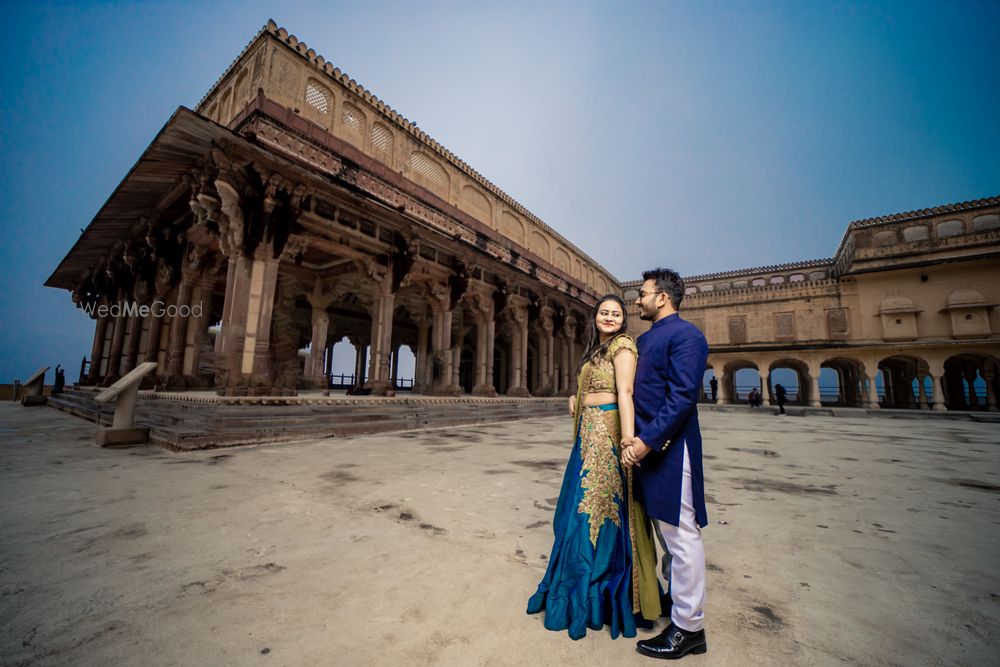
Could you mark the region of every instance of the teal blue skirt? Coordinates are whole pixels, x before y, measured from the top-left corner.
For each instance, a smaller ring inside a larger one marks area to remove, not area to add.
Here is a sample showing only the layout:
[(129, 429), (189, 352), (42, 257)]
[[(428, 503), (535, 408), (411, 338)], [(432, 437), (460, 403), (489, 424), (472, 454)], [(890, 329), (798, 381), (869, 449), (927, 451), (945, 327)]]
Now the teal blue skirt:
[(582, 408), (573, 449), (567, 465), (553, 520), (554, 540), (546, 572), (535, 593), (528, 601), (527, 614), (544, 612), (544, 627), (554, 631), (566, 630), (573, 640), (585, 637), (587, 628), (600, 631), (607, 624), (612, 638), (637, 636), (630, 595), (632, 550), (629, 533), (624, 477), (620, 462), (618, 414), (616, 404)]

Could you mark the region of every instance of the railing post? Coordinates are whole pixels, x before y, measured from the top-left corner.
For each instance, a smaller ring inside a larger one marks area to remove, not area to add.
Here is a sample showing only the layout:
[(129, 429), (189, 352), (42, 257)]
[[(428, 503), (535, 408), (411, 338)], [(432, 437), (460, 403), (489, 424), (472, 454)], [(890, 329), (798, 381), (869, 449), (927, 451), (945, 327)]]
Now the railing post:
[(111, 427), (98, 426), (96, 438), (97, 444), (103, 447), (139, 444), (148, 441), (149, 428), (135, 428), (134, 422), (139, 386), (143, 377), (157, 368), (157, 362), (144, 362), (128, 373), (110, 387), (96, 396), (95, 400), (100, 403), (106, 403), (115, 400), (115, 412)]
[(43, 395), (45, 375), (49, 367), (42, 367), (31, 376), (23, 385), (23, 395), (21, 400), (22, 406), (36, 406), (45, 405), (47, 401), (45, 396)]

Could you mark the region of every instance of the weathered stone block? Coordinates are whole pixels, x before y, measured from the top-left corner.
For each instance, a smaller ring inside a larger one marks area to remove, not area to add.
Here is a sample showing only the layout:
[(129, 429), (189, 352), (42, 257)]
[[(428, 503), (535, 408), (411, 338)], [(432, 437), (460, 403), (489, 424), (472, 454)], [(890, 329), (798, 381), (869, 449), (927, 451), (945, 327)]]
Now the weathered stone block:
[(149, 439), (149, 428), (136, 427), (126, 428), (116, 428), (112, 427), (98, 426), (96, 438), (96, 444), (102, 447), (115, 447), (146, 443)]

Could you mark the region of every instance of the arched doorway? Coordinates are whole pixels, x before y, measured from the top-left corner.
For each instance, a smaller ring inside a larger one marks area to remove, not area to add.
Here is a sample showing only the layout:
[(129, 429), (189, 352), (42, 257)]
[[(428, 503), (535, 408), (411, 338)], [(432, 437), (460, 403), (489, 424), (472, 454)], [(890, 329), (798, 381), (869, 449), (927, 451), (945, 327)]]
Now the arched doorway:
[(793, 358), (785, 358), (774, 361), (768, 368), (768, 378), (766, 383), (770, 400), (774, 402), (774, 387), (779, 384), (783, 386), (786, 392), (787, 403), (802, 405), (808, 405), (812, 398), (809, 394), (810, 390), (809, 373), (808, 368), (804, 362)]
[(414, 352), (409, 345), (399, 345), (393, 352), (390, 362), (390, 378), (395, 389), (409, 391), (413, 389), (414, 384), (416, 360)]
[(926, 383), (924, 387), (924, 396), (920, 391), (920, 379), (926, 375), (928, 370), (928, 364), (922, 359), (914, 356), (904, 355), (896, 355), (880, 360), (878, 367), (880, 371), (882, 390), (881, 407), (892, 409), (919, 409), (921, 402), (926, 403)]
[(864, 366), (859, 360), (843, 357), (836, 357), (822, 362), (821, 367), (820, 383), (821, 401), (826, 404), (850, 407), (863, 407), (865, 394), (861, 383), (864, 376)]
[(704, 372), (703, 375), (700, 400), (715, 403), (718, 399), (718, 379), (712, 366), (708, 366)]
[(964, 353), (948, 358), (944, 364), (943, 386), (946, 406), (948, 410), (963, 410), (976, 411), (997, 409), (997, 363), (995, 358), (973, 353)]
[(722, 376), (719, 380), (719, 396), (723, 403), (735, 403), (746, 402), (750, 390), (755, 386), (760, 388), (760, 380), (759, 369), (754, 362), (747, 360), (734, 360), (725, 365)]

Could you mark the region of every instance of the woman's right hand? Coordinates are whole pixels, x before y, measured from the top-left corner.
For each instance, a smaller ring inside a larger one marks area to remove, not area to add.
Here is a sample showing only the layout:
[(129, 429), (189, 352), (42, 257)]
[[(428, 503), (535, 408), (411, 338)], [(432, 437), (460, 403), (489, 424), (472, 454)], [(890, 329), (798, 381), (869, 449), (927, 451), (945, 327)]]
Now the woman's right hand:
[(570, 416), (571, 415), (575, 414), (575, 410), (577, 397), (574, 395), (569, 397), (568, 404)]

